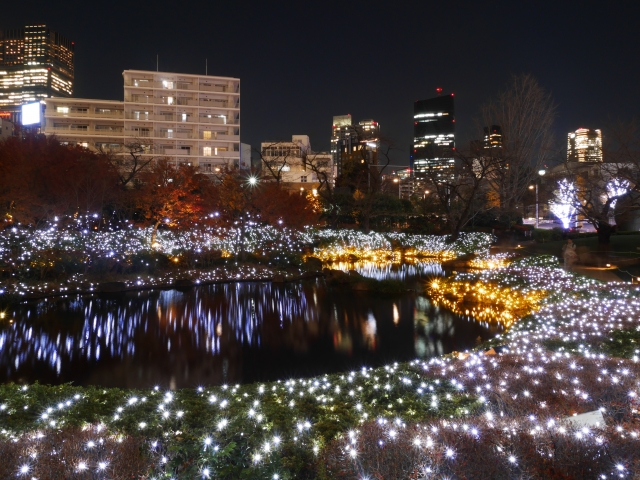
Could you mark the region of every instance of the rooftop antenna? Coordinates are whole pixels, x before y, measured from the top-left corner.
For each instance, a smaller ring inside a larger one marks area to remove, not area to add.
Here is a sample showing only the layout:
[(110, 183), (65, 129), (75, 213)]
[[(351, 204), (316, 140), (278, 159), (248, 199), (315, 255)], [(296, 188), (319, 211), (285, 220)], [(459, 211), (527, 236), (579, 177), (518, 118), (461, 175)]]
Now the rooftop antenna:
[(209, 59), (205, 58), (205, 75), (208, 75), (208, 60)]
[(157, 65), (156, 65), (157, 67), (157, 73), (159, 70), (159, 56), (157, 53), (157, 63), (156, 61)]

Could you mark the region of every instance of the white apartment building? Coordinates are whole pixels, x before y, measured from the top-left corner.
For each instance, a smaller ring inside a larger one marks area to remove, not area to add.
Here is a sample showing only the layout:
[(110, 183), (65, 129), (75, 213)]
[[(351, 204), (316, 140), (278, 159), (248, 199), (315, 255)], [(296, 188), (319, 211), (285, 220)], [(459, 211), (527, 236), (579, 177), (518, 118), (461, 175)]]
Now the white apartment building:
[(329, 183), (333, 186), (335, 175), (332, 153), (316, 153), (311, 150), (309, 137), (305, 135), (293, 135), (291, 142), (261, 142), (262, 173), (265, 178), (280, 178), (280, 182), (288, 188), (298, 190), (310, 190), (318, 188), (321, 183), (317, 173), (326, 172)]
[(162, 72), (127, 70), (123, 72), (124, 82), (124, 101), (64, 98), (46, 98), (44, 134), (55, 135), (63, 143), (82, 145), (93, 150), (102, 149), (120, 155), (128, 155), (128, 145), (141, 145), (144, 157), (167, 158), (171, 163), (196, 165), (203, 172), (211, 172), (223, 165), (240, 165), (240, 81), (236, 78), (195, 75)]

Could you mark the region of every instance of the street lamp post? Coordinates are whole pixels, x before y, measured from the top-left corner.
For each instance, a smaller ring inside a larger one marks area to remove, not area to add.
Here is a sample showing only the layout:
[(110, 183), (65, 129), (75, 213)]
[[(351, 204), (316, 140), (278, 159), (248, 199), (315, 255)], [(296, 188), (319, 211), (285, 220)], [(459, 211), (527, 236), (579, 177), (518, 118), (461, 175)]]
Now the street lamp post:
[(398, 198), (401, 199), (401, 183), (399, 178), (394, 178), (393, 181), (398, 184)]
[[(538, 178), (535, 184), (535, 228), (538, 229), (539, 227), (539, 186), (541, 179), (541, 178)], [(541, 177), (545, 175), (546, 171), (542, 169), (538, 171), (538, 173), (539, 177)], [(528, 187), (532, 189), (533, 186)]]

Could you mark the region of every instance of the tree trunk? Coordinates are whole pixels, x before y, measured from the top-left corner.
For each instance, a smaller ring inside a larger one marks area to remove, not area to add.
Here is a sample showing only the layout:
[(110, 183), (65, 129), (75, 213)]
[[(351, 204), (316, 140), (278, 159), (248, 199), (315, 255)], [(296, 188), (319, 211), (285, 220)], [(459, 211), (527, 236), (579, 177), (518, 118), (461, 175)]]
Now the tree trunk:
[(370, 229), (370, 214), (371, 213), (367, 212), (363, 215), (362, 229), (363, 228), (364, 233), (369, 233)]
[(459, 238), (461, 230), (461, 226), (458, 224), (456, 225), (451, 227), (451, 233), (449, 238), (448, 239), (449, 242), (455, 242)]
[(246, 257), (245, 246), (245, 220), (243, 215), (241, 218), (241, 224), (240, 245), (240, 257), (241, 261), (245, 261)]
[(153, 227), (151, 241), (151, 243), (152, 249), (156, 243), (157, 235), (157, 231), (159, 226), (161, 222), (160, 221), (156, 221)]
[(598, 250), (604, 252), (608, 252), (610, 249), (610, 238), (615, 228), (607, 223), (598, 223), (596, 230), (597, 230), (598, 242)]
[(370, 233), (371, 218), (373, 207), (373, 194), (368, 193), (363, 204), (362, 226), (364, 233)]

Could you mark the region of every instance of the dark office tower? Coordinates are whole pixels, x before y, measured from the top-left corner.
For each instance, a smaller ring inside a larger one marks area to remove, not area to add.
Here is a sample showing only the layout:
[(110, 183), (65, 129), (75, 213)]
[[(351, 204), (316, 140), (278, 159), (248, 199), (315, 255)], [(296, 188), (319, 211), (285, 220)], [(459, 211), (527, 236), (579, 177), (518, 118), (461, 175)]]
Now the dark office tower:
[(501, 149), (503, 145), (503, 138), (501, 128), (499, 125), (493, 125), (490, 127), (484, 127), (484, 148), (486, 149), (495, 151)]
[(73, 95), (74, 73), (74, 43), (44, 25), (35, 25), (17, 29), (0, 31), (0, 110), (17, 111), (17, 106), (43, 100), (50, 97), (69, 97)]
[(341, 176), (343, 165), (349, 161), (356, 161), (373, 165), (378, 165), (378, 151), (380, 144), (380, 127), (379, 123), (372, 120), (363, 120), (357, 125), (352, 125), (352, 120), (351, 115), (333, 116), (331, 148), (334, 164), (336, 166), (337, 176)]
[(452, 168), (454, 164), (455, 134), (454, 95), (452, 94), (414, 102), (414, 139), (410, 159), (410, 164), (416, 178), (427, 178), (427, 172), (435, 170), (437, 176), (446, 175), (448, 170)]

